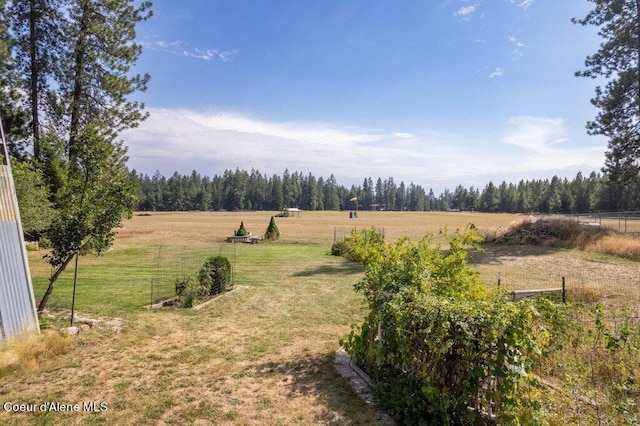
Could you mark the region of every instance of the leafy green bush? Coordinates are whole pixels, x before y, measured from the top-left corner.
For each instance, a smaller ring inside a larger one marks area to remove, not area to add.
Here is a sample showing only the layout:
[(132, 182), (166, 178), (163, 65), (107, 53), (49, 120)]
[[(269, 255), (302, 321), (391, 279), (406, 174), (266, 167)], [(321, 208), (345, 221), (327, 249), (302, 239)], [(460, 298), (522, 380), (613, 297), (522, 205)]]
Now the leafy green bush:
[(275, 220), (274, 216), (271, 216), (270, 222), (266, 230), (264, 235), (264, 239), (269, 240), (278, 240), (280, 237), (280, 232), (275, 221)]
[(340, 241), (337, 241), (332, 245), (331, 254), (337, 256), (342, 256), (349, 260), (357, 261), (361, 263), (365, 263), (365, 258), (369, 255), (370, 249), (384, 243), (384, 234), (373, 226), (371, 229), (358, 231), (354, 229), (351, 232), (350, 236)]
[(225, 291), (230, 283), (231, 279), (231, 266), (230, 262), (226, 257), (220, 256), (213, 256), (206, 260), (198, 274), (198, 280), (201, 285), (209, 289), (209, 295), (217, 294)]
[(466, 263), (468, 248), (478, 243), (481, 238), (468, 231), (463, 234), (456, 233), (450, 238), (448, 251), (442, 252), (429, 236), (416, 244), (404, 238), (390, 245), (363, 237), (350, 238), (351, 252), (365, 265), (365, 278), (355, 286), (367, 299), (369, 312), (363, 324), (354, 330), (343, 343), (346, 349), (376, 382), (384, 404), (404, 424), (480, 424), (490, 420), (485, 413), (491, 409), (500, 423), (535, 422), (539, 415), (535, 395), (537, 382), (532, 372), (539, 355), (552, 349), (554, 340), (548, 337), (554, 332), (544, 317), (558, 310), (551, 302), (532, 300), (516, 303), (510, 302), (500, 289), (485, 287)]
[(349, 259), (350, 247), (349, 242), (345, 239), (341, 240), (339, 240), (333, 243), (332, 247), (331, 248), (331, 255), (336, 256), (341, 256), (346, 258)]

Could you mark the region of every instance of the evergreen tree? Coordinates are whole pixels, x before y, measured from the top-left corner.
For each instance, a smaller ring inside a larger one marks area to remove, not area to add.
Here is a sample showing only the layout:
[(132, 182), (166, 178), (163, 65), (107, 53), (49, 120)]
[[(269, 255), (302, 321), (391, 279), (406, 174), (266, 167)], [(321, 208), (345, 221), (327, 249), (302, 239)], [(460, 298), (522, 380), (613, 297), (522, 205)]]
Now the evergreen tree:
[(589, 134), (608, 137), (608, 150), (606, 154), (605, 170), (609, 178), (619, 185), (637, 180), (640, 170), (640, 0), (590, 0), (596, 7), (583, 19), (573, 19), (574, 23), (599, 27), (599, 34), (604, 40), (596, 53), (588, 57), (585, 62), (586, 70), (575, 73), (578, 76), (596, 78), (604, 77), (608, 81), (604, 89), (598, 85), (592, 103), (600, 110), (595, 119), (587, 124)]
[(270, 222), (266, 230), (264, 235), (264, 239), (269, 240), (278, 240), (280, 237), (280, 232), (276, 224), (274, 216), (271, 216)]
[(21, 98), (20, 87), (18, 76), (15, 71), (15, 64), (12, 58), (11, 51), (11, 46), (13, 42), (9, 34), (9, 23), (6, 18), (10, 15), (6, 12), (6, 4), (5, 0), (0, 0), (0, 113), (0, 117), (10, 155), (15, 158), (19, 158), (23, 156), (27, 142), (27, 135), (28, 111), (22, 107), (20, 100)]
[(69, 60), (61, 77), (60, 84), (63, 102), (62, 109), (68, 117), (68, 147), (70, 158), (75, 158), (81, 149), (77, 142), (77, 136), (83, 127), (91, 123), (109, 138), (115, 136), (119, 131), (137, 126), (147, 115), (143, 110), (144, 104), (127, 99), (133, 92), (146, 90), (149, 75), (131, 74), (131, 68), (136, 62), (142, 50), (141, 44), (136, 43), (136, 24), (151, 17), (151, 3), (145, 0), (136, 7), (133, 0), (71, 0), (69, 11), (69, 18), (64, 28), (67, 38), (65, 55)]
[(34, 158), (41, 160), (41, 151), (40, 130), (42, 118), (41, 109), (50, 114), (53, 113), (52, 103), (57, 94), (50, 87), (50, 82), (57, 80), (61, 73), (62, 50), (64, 46), (62, 25), (65, 19), (63, 16), (64, 4), (63, 0), (25, 0), (23, 1), (14, 1), (9, 11), (11, 18), (11, 25), (15, 41), (14, 47), (17, 70), (23, 77), (23, 89), (28, 95), (28, 103), (31, 119), (30, 127), (33, 140), (33, 150)]

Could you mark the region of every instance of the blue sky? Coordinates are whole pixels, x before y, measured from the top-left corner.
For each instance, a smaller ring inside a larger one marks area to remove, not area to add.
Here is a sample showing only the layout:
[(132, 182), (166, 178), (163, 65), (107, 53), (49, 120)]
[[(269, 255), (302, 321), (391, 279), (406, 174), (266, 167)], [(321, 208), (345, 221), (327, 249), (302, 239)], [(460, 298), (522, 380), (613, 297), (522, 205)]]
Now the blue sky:
[(152, 75), (148, 91), (137, 97), (145, 102), (151, 117), (135, 129), (122, 133), (130, 155), (129, 166), (142, 173), (182, 173), (221, 174), (226, 169), (257, 169), (269, 175), (297, 171), (327, 177), (333, 173), (342, 185), (361, 184), (364, 177), (394, 177), (395, 181), (414, 182), (437, 192), (460, 185), (482, 187), (487, 183), (559, 176), (572, 178), (579, 171), (586, 173), (602, 168), (607, 141), (586, 134), (585, 125), (597, 112), (589, 102), (598, 81), (573, 76), (600, 44), (596, 29), (571, 24), (571, 18), (583, 18), (593, 5), (585, 0), (233, 0), (154, 0), (154, 18), (139, 25), (138, 40), (145, 48), (136, 68)]

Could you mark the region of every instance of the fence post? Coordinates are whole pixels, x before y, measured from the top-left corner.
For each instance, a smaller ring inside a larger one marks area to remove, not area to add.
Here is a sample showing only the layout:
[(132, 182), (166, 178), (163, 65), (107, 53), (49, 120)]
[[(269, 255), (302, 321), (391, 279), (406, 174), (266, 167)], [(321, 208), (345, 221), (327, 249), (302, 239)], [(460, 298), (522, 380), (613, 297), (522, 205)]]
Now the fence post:
[(501, 273), (499, 272), (497, 276), (497, 286), (500, 287), (501, 283)]
[(564, 275), (562, 278), (562, 303), (565, 304), (566, 304), (566, 281)]

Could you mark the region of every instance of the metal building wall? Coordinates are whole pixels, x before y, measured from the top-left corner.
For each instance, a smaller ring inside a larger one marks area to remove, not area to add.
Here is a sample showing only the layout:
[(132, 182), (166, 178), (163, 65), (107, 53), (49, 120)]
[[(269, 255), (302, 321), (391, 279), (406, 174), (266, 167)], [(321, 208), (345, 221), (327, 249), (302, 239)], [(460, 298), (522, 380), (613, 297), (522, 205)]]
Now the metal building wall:
[(10, 168), (3, 141), (0, 141), (0, 340), (28, 332), (39, 332), (39, 326), (28, 263), (23, 237), (17, 201)]

